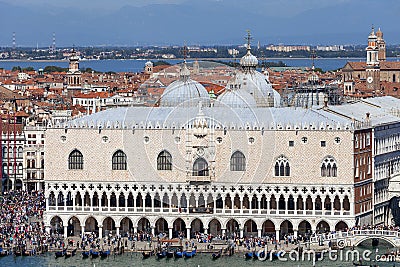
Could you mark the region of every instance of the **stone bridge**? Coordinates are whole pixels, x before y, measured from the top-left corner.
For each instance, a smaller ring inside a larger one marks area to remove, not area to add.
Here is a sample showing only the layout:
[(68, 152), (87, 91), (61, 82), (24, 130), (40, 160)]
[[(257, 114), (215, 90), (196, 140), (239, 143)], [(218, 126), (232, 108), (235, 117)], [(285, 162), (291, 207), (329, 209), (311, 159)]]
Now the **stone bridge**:
[(330, 241), (336, 243), (339, 248), (349, 247), (353, 246), (357, 246), (363, 242), (367, 240), (377, 239), (380, 240), (384, 240), (390, 243), (394, 247), (400, 247), (400, 231), (380, 230), (352, 230), (345, 232), (339, 231), (339, 232), (327, 234), (323, 234), (316, 236), (311, 237), (310, 241), (313, 243), (326, 243)]

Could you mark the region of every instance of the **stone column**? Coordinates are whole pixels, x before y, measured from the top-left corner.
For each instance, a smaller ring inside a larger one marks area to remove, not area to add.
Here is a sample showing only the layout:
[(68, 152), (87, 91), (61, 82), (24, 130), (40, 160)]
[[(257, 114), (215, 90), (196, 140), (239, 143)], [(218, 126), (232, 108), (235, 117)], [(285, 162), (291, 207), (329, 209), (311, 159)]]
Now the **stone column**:
[(244, 232), (243, 228), (241, 228), (240, 231), (240, 238), (243, 238)]
[(116, 236), (119, 236), (120, 234), (120, 227), (116, 227)]
[(204, 228), (204, 234), (208, 234), (208, 228)]
[(297, 238), (298, 236), (298, 229), (293, 229), (294, 233), (294, 237)]
[(261, 213), (261, 198), (260, 196), (257, 200), (258, 202), (258, 206), (257, 213)]
[(225, 236), (226, 232), (226, 229), (221, 229), (221, 232), (222, 236)]
[(135, 235), (137, 232), (138, 234), (138, 226), (135, 226), (133, 227)]
[(152, 236), (155, 236), (155, 227), (151, 226), (151, 232)]
[(75, 199), (76, 201), (76, 196), (75, 194), (72, 198), (72, 208), (74, 212), (75, 210), (75, 205), (76, 207)]
[(239, 197), (239, 206), (240, 214), (244, 213), (243, 212), (243, 197), (241, 197), (243, 196)]
[(260, 238), (262, 237), (262, 229), (257, 229), (259, 239)]
[(173, 236), (172, 229), (173, 228), (168, 228), (168, 231), (169, 239), (172, 239), (172, 234)]
[(191, 229), (192, 228), (186, 228), (186, 238), (189, 239), (190, 239)]
[(67, 230), (68, 226), (66, 225), (64, 225), (64, 238), (67, 238), (68, 231), (67, 233), (68, 229)]
[(221, 195), (223, 207), (222, 208), (222, 212), (225, 213), (226, 202), (225, 201), (225, 195), (223, 198)]
[(84, 235), (85, 231), (85, 225), (81, 225), (81, 237)]
[(102, 238), (103, 236), (103, 226), (102, 225), (100, 226), (99, 224), (99, 238)]
[(278, 240), (279, 242), (280, 238), (280, 230), (275, 229), (277, 230), (275, 230), (276, 234), (276, 240)]

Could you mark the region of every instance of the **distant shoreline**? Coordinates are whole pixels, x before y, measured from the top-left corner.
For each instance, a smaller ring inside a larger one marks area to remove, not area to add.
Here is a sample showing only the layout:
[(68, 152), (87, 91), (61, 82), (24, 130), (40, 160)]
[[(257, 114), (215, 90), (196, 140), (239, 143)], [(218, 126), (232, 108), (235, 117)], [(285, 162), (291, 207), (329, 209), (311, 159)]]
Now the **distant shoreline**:
[[(108, 61), (112, 60), (119, 61), (137, 61), (135, 60), (142, 61), (181, 61), (185, 58), (163, 59), (153, 59), (141, 58), (139, 59), (81, 59), (80, 62), (91, 61)], [(55, 60), (38, 60), (18, 59), (0, 59), (0, 62), (68, 62), (68, 59), (60, 60), (61, 59)], [(201, 60), (208, 61), (227, 60), (232, 61), (236, 60), (240, 60), (240, 58), (232, 59), (234, 58), (187, 58), (188, 61)], [(310, 58), (298, 57), (278, 57), (276, 58), (262, 58), (264, 59), (259, 58), (258, 60), (286, 60), (290, 59), (291, 60), (305, 60)], [(322, 60), (346, 59), (351, 60), (364, 60), (364, 57), (335, 57), (331, 58), (316, 58), (315, 61)]]

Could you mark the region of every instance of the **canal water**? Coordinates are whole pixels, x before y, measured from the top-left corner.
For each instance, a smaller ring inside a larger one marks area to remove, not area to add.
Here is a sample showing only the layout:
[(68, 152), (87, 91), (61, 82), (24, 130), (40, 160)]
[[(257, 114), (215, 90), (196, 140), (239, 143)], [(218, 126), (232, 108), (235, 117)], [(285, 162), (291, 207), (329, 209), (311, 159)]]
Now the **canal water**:
[[(242, 253), (237, 253), (230, 257), (222, 257), (216, 260), (212, 259), (211, 254), (199, 254), (190, 259), (162, 259), (158, 260), (154, 257), (143, 260), (141, 253), (125, 253), (124, 255), (114, 256), (104, 259), (82, 259), (79, 254), (71, 258), (66, 259), (62, 258), (55, 259), (54, 253), (49, 253), (40, 256), (20, 257), (7, 256), (0, 259), (0, 266), (6, 267), (37, 266), (60, 267), (69, 266), (73, 267), (84, 266), (98, 267), (103, 266), (119, 266), (123, 267), (132, 266), (188, 266), (199, 267), (216, 266), (243, 267), (243, 265), (250, 266), (290, 266), (292, 267), (303, 266), (344, 267), (353, 266), (352, 260), (346, 260), (346, 253), (350, 250), (342, 250), (342, 260), (340, 260), (340, 253), (338, 253), (338, 260), (329, 260), (327, 256), (322, 261), (318, 261), (314, 264), (312, 260), (308, 261), (306, 255), (304, 261), (293, 261), (286, 257), (289, 260), (285, 262), (277, 260), (271, 261), (267, 260), (263, 261), (250, 259), (251, 260), (245, 260)], [(368, 257), (374, 259), (377, 254), (379, 255), (383, 254), (387, 251), (387, 247), (381, 246), (377, 249), (363, 247), (357, 248), (361, 256), (365, 250), (370, 249), (372, 254)], [(373, 261), (369, 262), (363, 261), (363, 265), (370, 266), (379, 266), (383, 267), (390, 266), (400, 266), (400, 262), (377, 262)]]

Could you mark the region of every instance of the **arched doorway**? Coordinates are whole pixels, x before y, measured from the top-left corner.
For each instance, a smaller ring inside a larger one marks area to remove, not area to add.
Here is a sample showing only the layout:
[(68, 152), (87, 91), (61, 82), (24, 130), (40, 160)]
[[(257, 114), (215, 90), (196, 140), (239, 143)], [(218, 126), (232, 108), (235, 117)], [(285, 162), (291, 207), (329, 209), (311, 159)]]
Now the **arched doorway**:
[(244, 236), (247, 237), (251, 236), (256, 237), (257, 237), (258, 232), (257, 231), (257, 225), (253, 220), (249, 219), (249, 221), (248, 219), (244, 225)]
[(120, 232), (121, 236), (128, 236), (133, 230), (133, 225), (132, 220), (127, 217), (126, 217), (122, 219), (120, 223)]
[(144, 232), (151, 233), (151, 229), (149, 220), (146, 218), (145, 217), (141, 218), (138, 222), (138, 231), (140, 232)]
[(163, 218), (160, 218), (156, 221), (155, 226), (155, 234), (157, 234), (157, 235), (161, 233), (169, 234), (168, 233), (168, 225), (167, 221)]
[(3, 179), (3, 192), (7, 192), (11, 190), (13, 187), (12, 181), (8, 178), (7, 177), (4, 181)]
[(15, 188), (16, 186), (16, 190), (21, 190), (22, 188), (22, 180), (21, 179), (17, 179), (16, 181)]
[(230, 237), (234, 236), (234, 235), (238, 236), (239, 234), (239, 226), (238, 222), (234, 219), (232, 219), (227, 222), (226, 227), (227, 236)]
[(191, 226), (191, 234), (192, 236), (197, 233), (204, 233), (204, 226), (201, 220), (197, 218), (196, 219), (192, 221)]
[(104, 236), (113, 235), (117, 234), (116, 233), (116, 229), (115, 222), (111, 217), (107, 217), (103, 222)]
[(60, 235), (64, 233), (64, 231), (63, 222), (61, 218), (57, 216), (56, 216), (52, 218), (50, 222), (51, 228), (51, 230), (54, 232), (52, 233), (60, 234)]
[(79, 236), (81, 234), (81, 230), (80, 223), (79, 219), (74, 216), (68, 220), (67, 232), (67, 236)]
[(293, 234), (294, 233), (293, 228), (293, 226), (291, 222), (287, 220), (286, 220), (282, 222), (280, 226), (280, 232), (279, 241), (280, 239), (280, 238), (284, 236), (289, 234)]
[(180, 218), (178, 218), (174, 221), (173, 226), (173, 237), (185, 236), (186, 234), (186, 225), (184, 221)]
[(276, 234), (275, 227), (274, 223), (272, 221), (268, 220), (264, 222), (262, 226), (262, 232), (263, 236), (269, 236), (271, 237)]
[(330, 227), (328, 223), (325, 221), (320, 221), (317, 225), (316, 229), (317, 233), (328, 233), (330, 231)]
[(209, 224), (209, 234), (214, 235), (212, 236), (217, 236), (222, 235), (221, 224), (217, 219), (212, 219)]
[(304, 220), (301, 222), (300, 223), (298, 227), (298, 234), (304, 237), (307, 236), (311, 235), (312, 234), (312, 230), (311, 225), (308, 221)]
[(98, 233), (99, 228), (98, 227), (98, 223), (96, 219), (92, 217), (89, 217), (85, 222), (85, 232), (93, 232)]
[(345, 222), (341, 221), (337, 223), (335, 227), (335, 231), (346, 231), (348, 230), (348, 226)]

